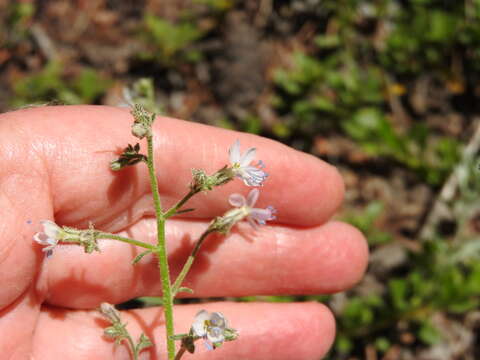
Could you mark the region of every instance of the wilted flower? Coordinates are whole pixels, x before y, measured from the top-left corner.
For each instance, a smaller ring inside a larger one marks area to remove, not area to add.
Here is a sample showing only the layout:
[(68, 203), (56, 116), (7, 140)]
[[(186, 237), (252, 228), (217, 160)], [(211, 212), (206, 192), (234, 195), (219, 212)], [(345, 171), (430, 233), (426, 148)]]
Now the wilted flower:
[(192, 331), (194, 335), (203, 338), (213, 344), (214, 348), (220, 346), (225, 340), (225, 333), (228, 328), (228, 323), (226, 318), (219, 312), (215, 312), (209, 313), (205, 310), (200, 310), (202, 311), (198, 312), (192, 325)]
[(46, 252), (46, 256), (49, 257), (52, 255), (54, 249), (58, 243), (62, 238), (64, 232), (63, 229), (53, 222), (49, 220), (43, 220), (39, 222), (43, 225), (43, 232), (39, 232), (34, 234), (33, 238), (38, 244), (46, 246), (41, 251)]
[(261, 186), (263, 182), (266, 178), (269, 175), (262, 170), (265, 166), (261, 160), (254, 166), (250, 166), (250, 164), (253, 160), (256, 152), (256, 148), (250, 148), (242, 155), (240, 151), (240, 143), (238, 139), (234, 143), (229, 150), (229, 159), (232, 167), (231, 170), (233, 171), (234, 175), (242, 179), (246, 185), (251, 186)]

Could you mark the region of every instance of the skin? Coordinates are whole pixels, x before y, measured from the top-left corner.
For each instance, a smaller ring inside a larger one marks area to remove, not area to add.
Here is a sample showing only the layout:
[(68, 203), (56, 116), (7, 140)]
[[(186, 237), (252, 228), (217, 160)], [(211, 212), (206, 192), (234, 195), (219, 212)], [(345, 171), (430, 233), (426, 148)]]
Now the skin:
[[(124, 147), (138, 141), (130, 133), (132, 118), (127, 109), (95, 106), (58, 106), (27, 109), (0, 115), (0, 280), (0, 335), (0, 350), (4, 359), (130, 359), (126, 346), (117, 346), (101, 335), (106, 324), (94, 309), (102, 302), (119, 303), (134, 297), (161, 294), (156, 260), (149, 255), (133, 268), (130, 262), (141, 250), (129, 245), (110, 240), (100, 240), (101, 253), (85, 254), (81, 247), (64, 245), (56, 248), (52, 256), (46, 260), (40, 246), (32, 241), (33, 234), (42, 230), (40, 220), (51, 219), (60, 225), (87, 228), (90, 220), (97, 229), (155, 243), (155, 231), (146, 165), (141, 164), (118, 172), (109, 171), (109, 164)], [(260, 294), (319, 294), (343, 291), (358, 282), (366, 268), (368, 252), (366, 242), (360, 232), (348, 225), (329, 220), (341, 204), (344, 193), (343, 182), (336, 169), (322, 161), (265, 138), (168, 118), (157, 118), (154, 125), (157, 175), (164, 208), (168, 207), (186, 193), (192, 168), (203, 168), (210, 174), (228, 163), (227, 149), (238, 138), (243, 152), (250, 147), (258, 148), (256, 159), (262, 159), (270, 176), (262, 188), (256, 207), (276, 206), (278, 219), (255, 232), (245, 223), (237, 225), (228, 237), (213, 235), (207, 239), (184, 285), (195, 289), (195, 297), (242, 296)], [(240, 333), (239, 339), (209, 353), (200, 342), (195, 355), (186, 354), (183, 359), (281, 359), (315, 360), (324, 355), (333, 342), (335, 330), (334, 319), (326, 307), (318, 303), (299, 303), (279, 304), (223, 302), (176, 306), (175, 311), (175, 333), (187, 332), (199, 309), (222, 312)], [(249, 190), (239, 179), (206, 194), (199, 194), (186, 205), (197, 210), (168, 221), (167, 232), (172, 280), (178, 274), (196, 239), (206, 228), (211, 218), (229, 209), (227, 195), (236, 192), (246, 195)], [(142, 354), (143, 359), (165, 359), (162, 310), (157, 308), (121, 312), (134, 339), (143, 331), (158, 344)]]

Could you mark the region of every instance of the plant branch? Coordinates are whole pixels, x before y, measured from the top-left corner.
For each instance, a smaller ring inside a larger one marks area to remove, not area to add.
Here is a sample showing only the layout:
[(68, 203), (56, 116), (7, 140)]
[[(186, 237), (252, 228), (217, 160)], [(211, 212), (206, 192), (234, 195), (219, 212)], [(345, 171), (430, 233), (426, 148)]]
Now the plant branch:
[(179, 290), (194, 261), (195, 257), (199, 250), (201, 245), (209, 234), (213, 232), (213, 230), (207, 229), (200, 237), (197, 241), (191, 253), (183, 267), (180, 273), (174, 283), (172, 287), (172, 291), (174, 298)]
[(130, 345), (134, 360), (138, 360), (138, 353), (137, 348), (134, 343), (133, 340), (128, 332), (126, 338), (129, 344)]
[(156, 248), (155, 246), (150, 244), (133, 239), (116, 235), (109, 233), (105, 233), (101, 232), (96, 235), (98, 239), (111, 239), (116, 240), (147, 249), (154, 251)]

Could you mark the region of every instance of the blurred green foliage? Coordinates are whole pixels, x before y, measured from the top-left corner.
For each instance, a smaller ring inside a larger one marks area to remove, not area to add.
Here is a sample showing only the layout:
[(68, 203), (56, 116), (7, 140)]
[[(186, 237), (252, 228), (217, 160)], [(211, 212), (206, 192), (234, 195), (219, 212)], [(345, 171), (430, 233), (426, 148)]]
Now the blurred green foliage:
[(190, 62), (198, 61), (201, 57), (201, 53), (197, 50), (191, 47), (192, 44), (203, 36), (203, 32), (195, 23), (190, 20), (182, 20), (177, 23), (173, 23), (151, 14), (146, 14), (144, 19), (145, 29), (143, 33), (146, 43), (150, 45), (151, 51), (140, 54), (140, 57), (145, 60), (152, 60), (154, 59), (164, 65), (174, 65), (175, 61)]
[(402, 86), (395, 83), (395, 79), (409, 81), (427, 73), (444, 81), (444, 85), (453, 78), (460, 83), (466, 81), (451, 71), (454, 57), (465, 59), (466, 67), (480, 67), (479, 47), (480, 37), (478, 1), (472, 2), (475, 7), (466, 19), (464, 1), (448, 3), (430, 0), (402, 2), (383, 0), (374, 2), (358, 0), (335, 1), (329, 0), (324, 3), (325, 11), (323, 20), (327, 25), (327, 30), (319, 32), (314, 40), (316, 48), (308, 53), (296, 51), (292, 56), (290, 66), (278, 69), (273, 77), (278, 89), (272, 101), (284, 120), (281, 126), (274, 127), (273, 132), (280, 137), (288, 137), (293, 134), (307, 138), (315, 134), (327, 134), (331, 132), (343, 132), (371, 155), (390, 158), (413, 170), (428, 183), (434, 185), (440, 185), (458, 160), (459, 146), (453, 139), (431, 134), (426, 126), (418, 123), (405, 129), (395, 129), (392, 124), (391, 97), (399, 98), (406, 89), (398, 91)]
[(143, 106), (147, 111), (158, 114), (162, 114), (163, 110), (161, 106), (157, 104), (155, 97), (155, 90), (152, 78), (140, 78), (133, 83), (130, 87), (124, 88), (124, 95), (125, 99), (130, 105), (135, 104), (139, 104)]
[(208, 10), (218, 12), (223, 12), (228, 10), (232, 8), (237, 0), (193, 0), (194, 5), (195, 4), (199, 4), (207, 6)]
[(192, 0), (191, 5), (183, 9), (179, 14), (179, 18), (175, 21), (170, 21), (150, 13), (146, 13), (143, 20), (143, 28), (140, 33), (149, 49), (139, 54), (140, 59), (147, 61), (154, 61), (158, 64), (165, 67), (175, 67), (181, 64), (199, 62), (203, 57), (203, 53), (198, 45), (204, 38), (208, 36), (210, 30), (220, 23), (216, 20), (235, 6), (236, 0)]
[[(449, 205), (453, 211), (457, 227), (448, 239), (438, 233), (422, 242), (420, 248), (408, 252), (408, 258), (398, 270), (388, 273), (382, 274), (385, 287), (370, 294), (348, 293), (343, 308), (337, 311), (338, 335), (334, 349), (330, 353), (330, 359), (343, 359), (353, 355), (362, 356), (363, 349), (368, 345), (373, 345), (380, 354), (384, 353), (394, 344), (402, 344), (402, 334), (409, 333), (414, 335), (415, 346), (428, 346), (444, 340), (441, 333), (432, 322), (433, 315), (439, 313), (459, 319), (463, 315), (480, 307), (480, 243), (475, 233), (467, 223), (479, 211), (478, 198), (480, 191), (480, 173), (477, 168), (478, 161), (472, 150), (464, 153), (460, 162), (456, 165), (454, 173), (458, 182), (458, 192), (454, 202)], [(372, 245), (381, 245), (382, 241), (376, 241), (379, 232), (381, 239), (393, 240), (393, 234), (379, 230), (376, 226), (376, 222), (381, 216), (383, 211), (381, 203), (370, 203), (364, 211), (349, 215), (345, 219), (362, 230)]]
[(14, 89), (15, 96), (12, 102), (12, 106), (17, 107), (41, 103), (58, 102), (65, 104), (89, 104), (94, 102), (97, 98), (105, 92), (111, 82), (105, 77), (100, 75), (94, 70), (90, 68), (84, 68), (79, 73), (72, 77), (65, 77), (63, 65), (57, 61), (51, 61), (38, 73), (22, 78), (15, 84)]
[(8, 6), (6, 10), (6, 18), (4, 23), (0, 21), (0, 45), (7, 47), (7, 48), (13, 46), (26, 39), (29, 33), (29, 26), (35, 11), (35, 7), (34, 3), (28, 2), (20, 2), (16, 3), (13, 3)]
[[(391, 344), (400, 342), (401, 333), (407, 331), (414, 334), (419, 344), (430, 345), (441, 340), (441, 335), (430, 320), (433, 314), (440, 311), (449, 314), (461, 314), (476, 309), (480, 304), (480, 252), (472, 254), (471, 260), (455, 262), (449, 260), (451, 254), (460, 251), (465, 244), (452, 245), (435, 238), (435, 241), (427, 242), (418, 254), (411, 253), (407, 268), (403, 269), (405, 276), (393, 277), (388, 280), (386, 292), (382, 294), (358, 295), (350, 296), (337, 319), (338, 335), (335, 348), (331, 351), (330, 359), (340, 359), (354, 351), (359, 351), (369, 344), (374, 344), (380, 353), (385, 352)], [(396, 327), (401, 321), (404, 325), (403, 331)]]
[(364, 234), (371, 246), (387, 243), (391, 241), (393, 237), (390, 233), (380, 230), (377, 225), (377, 221), (383, 212), (384, 210), (384, 205), (378, 201), (373, 201), (360, 211), (350, 212), (344, 216), (343, 220), (354, 226)]
[[(426, 69), (434, 69), (443, 72), (448, 71), (447, 62), (451, 57), (460, 55), (463, 49), (467, 47), (471, 49), (469, 57), (474, 68), (480, 69), (480, 28), (478, 24), (480, 17), (480, 4), (479, 0), (469, 1), (414, 0), (409, 2), (408, 10), (396, 9), (389, 14), (393, 28), (385, 42), (385, 48), (379, 54), (381, 63), (387, 68), (397, 73), (417, 74)], [(385, 6), (392, 2), (386, 1)], [(379, 15), (383, 14), (380, 9)]]

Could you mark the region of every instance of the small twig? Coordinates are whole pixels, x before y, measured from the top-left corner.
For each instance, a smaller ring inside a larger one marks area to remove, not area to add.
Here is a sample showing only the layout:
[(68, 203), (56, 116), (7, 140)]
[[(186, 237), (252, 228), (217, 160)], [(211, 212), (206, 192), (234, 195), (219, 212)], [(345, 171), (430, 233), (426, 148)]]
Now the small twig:
[(263, 27), (265, 26), (273, 8), (272, 0), (261, 0), (259, 5), (259, 9), (254, 21), (256, 26), (259, 27)]
[(209, 234), (214, 231), (207, 229), (200, 237), (197, 241), (191, 253), (183, 267), (180, 273), (174, 283), (172, 287), (172, 293), (174, 297), (178, 293), (183, 281), (188, 273), (202, 244)]
[(55, 46), (53, 42), (44, 29), (38, 24), (33, 24), (30, 30), (33, 38), (36, 42), (40, 50), (43, 54), (49, 61), (55, 61), (58, 57), (57, 51)]
[(174, 360), (180, 360), (184, 353), (185, 353), (186, 349), (182, 346), (176, 355)]
[(467, 165), (469, 161), (480, 149), (480, 119), (476, 119), (473, 124), (474, 133), (466, 147), (464, 148), (460, 162), (454, 169), (447, 180), (444, 184), (431, 209), (422, 227), (419, 232), (419, 239), (426, 240), (432, 237), (435, 233), (436, 226), (445, 212), (449, 212), (449, 204), (453, 199), (457, 191), (459, 183), (459, 174)]

